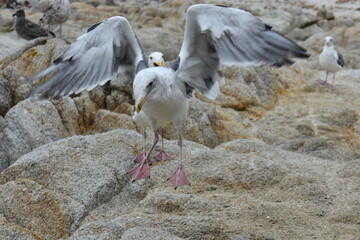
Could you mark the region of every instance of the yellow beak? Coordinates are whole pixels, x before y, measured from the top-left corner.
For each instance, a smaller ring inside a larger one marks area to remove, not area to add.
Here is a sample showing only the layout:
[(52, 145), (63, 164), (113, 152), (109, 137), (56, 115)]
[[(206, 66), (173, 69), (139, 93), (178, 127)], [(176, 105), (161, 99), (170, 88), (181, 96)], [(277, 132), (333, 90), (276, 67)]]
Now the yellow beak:
[(139, 113), (141, 110), (147, 99), (147, 96), (143, 97), (139, 97), (139, 98), (136, 103), (135, 106), (136, 113), (137, 112)]
[(163, 64), (160, 60), (159, 62), (155, 62), (156, 65), (161, 67), (162, 65), (163, 67)]

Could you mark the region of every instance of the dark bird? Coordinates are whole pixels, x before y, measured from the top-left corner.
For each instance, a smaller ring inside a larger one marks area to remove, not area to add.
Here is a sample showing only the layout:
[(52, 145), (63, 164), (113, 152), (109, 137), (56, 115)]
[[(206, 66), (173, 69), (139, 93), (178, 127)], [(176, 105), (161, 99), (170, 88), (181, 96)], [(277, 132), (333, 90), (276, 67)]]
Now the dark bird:
[(54, 33), (43, 28), (37, 24), (25, 18), (25, 14), (24, 10), (18, 10), (13, 15), (13, 17), (16, 16), (15, 30), (20, 37), (26, 40), (31, 40), (40, 37), (56, 37)]
[(178, 167), (168, 179), (175, 187), (190, 184), (183, 164), (182, 145), (182, 123), (188, 112), (188, 98), (192, 96), (192, 90), (197, 89), (210, 99), (215, 99), (220, 91), (219, 83), (222, 79), (220, 68), (221, 64), (243, 66), (264, 64), (278, 66), (292, 63), (291, 57), (305, 58), (309, 57), (305, 49), (275, 31), (270, 27), (248, 12), (238, 9), (208, 4), (198, 4), (190, 7), (187, 11), (183, 43), (177, 60), (168, 67), (148, 67), (144, 52), (134, 31), (126, 18), (118, 16), (112, 17), (91, 28), (87, 33), (81, 36), (49, 67), (35, 76), (36, 78), (51, 75), (48, 81), (38, 88), (34, 93), (50, 97), (58, 97), (91, 89), (116, 78), (117, 74), (122, 73), (130, 77), (134, 77), (133, 87), (136, 111), (143, 111), (155, 135), (154, 142), (144, 158), (129, 172), (133, 180), (137, 180), (150, 177), (149, 157), (159, 139), (157, 131), (158, 123), (171, 122), (176, 129), (179, 136), (178, 142), (180, 159)]

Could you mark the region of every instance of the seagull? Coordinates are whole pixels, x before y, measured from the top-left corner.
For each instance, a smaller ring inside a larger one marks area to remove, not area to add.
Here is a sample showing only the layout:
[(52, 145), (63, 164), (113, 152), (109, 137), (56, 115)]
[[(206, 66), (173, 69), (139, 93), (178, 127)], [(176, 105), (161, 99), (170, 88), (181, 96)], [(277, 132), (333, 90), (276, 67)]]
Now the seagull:
[(344, 60), (341, 53), (338, 52), (334, 49), (333, 44), (333, 38), (330, 36), (326, 36), (325, 39), (325, 43), (323, 49), (323, 50), (319, 56), (319, 60), (321, 67), (323, 67), (326, 71), (326, 76), (325, 81), (319, 80), (317, 81), (321, 84), (328, 84), (327, 81), (328, 76), (329, 72), (333, 73), (333, 80), (332, 85), (334, 84), (335, 74), (343, 68), (344, 64)]
[[(141, 110), (138, 114), (135, 110), (132, 118), (136, 125), (141, 128), (141, 132), (143, 136), (144, 140), (144, 143), (143, 152), (138, 155), (134, 158), (134, 161), (138, 163), (142, 161), (142, 159), (146, 157), (145, 151), (146, 139), (147, 139), (146, 128), (150, 127), (147, 119), (145, 113)], [(154, 52), (149, 55), (148, 61), (149, 67), (159, 67), (164, 66), (164, 58), (163, 53), (159, 52)], [(159, 161), (163, 161), (173, 159), (165, 152), (164, 147), (164, 143), (163, 128), (158, 125), (158, 128), (160, 128), (160, 134), (162, 138), (162, 147), (160, 153), (154, 158), (158, 160)]]
[(150, 177), (149, 157), (159, 139), (157, 131), (158, 123), (171, 122), (178, 132), (179, 164), (168, 180), (175, 188), (185, 185), (190, 185), (190, 181), (186, 173), (183, 160), (182, 122), (186, 118), (188, 109), (188, 98), (192, 96), (192, 90), (197, 89), (208, 98), (215, 99), (220, 92), (219, 83), (222, 79), (220, 64), (241, 66), (258, 65), (269, 65), (280, 66), (293, 63), (290, 57), (309, 58), (306, 50), (277, 32), (250, 13), (243, 10), (223, 6), (208, 4), (197, 4), (189, 7), (187, 11), (183, 43), (177, 59), (167, 67), (148, 67), (144, 52), (134, 31), (126, 18), (118, 16), (112, 17), (91, 27), (86, 34), (79, 37), (76, 42), (72, 43), (62, 56), (55, 60), (51, 66), (34, 76), (36, 78), (52, 75), (47, 81), (35, 90), (34, 94), (39, 94), (44, 97), (52, 97), (56, 98), (85, 90), (90, 90), (99, 85), (103, 85), (108, 81), (116, 78), (117, 74), (121, 73), (134, 78), (133, 85), (136, 113), (143, 111), (154, 133), (154, 140), (144, 159), (129, 171), (133, 181)]
[(154, 52), (149, 55), (148, 64), (149, 62), (149, 67), (159, 67), (164, 66), (164, 58), (163, 53), (159, 52)]
[(44, 14), (40, 21), (41, 24), (48, 24), (48, 29), (50, 29), (50, 25), (57, 24), (61, 25), (60, 26), (60, 32), (59, 34), (61, 39), (62, 25), (62, 24), (68, 20), (70, 16), (71, 10), (71, 6), (69, 0), (57, 0), (46, 9)]
[(26, 40), (31, 40), (40, 37), (56, 37), (54, 33), (50, 31), (46, 30), (37, 24), (25, 18), (25, 14), (24, 10), (17, 10), (13, 15), (13, 17), (16, 16), (15, 30), (20, 37)]

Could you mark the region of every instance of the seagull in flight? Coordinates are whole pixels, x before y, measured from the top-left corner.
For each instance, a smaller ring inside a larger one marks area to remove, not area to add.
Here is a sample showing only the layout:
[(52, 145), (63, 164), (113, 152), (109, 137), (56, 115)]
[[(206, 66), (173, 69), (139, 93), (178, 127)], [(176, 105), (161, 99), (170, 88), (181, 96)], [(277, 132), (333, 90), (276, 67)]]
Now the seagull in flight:
[(34, 77), (51, 76), (45, 83), (36, 89), (35, 93), (47, 97), (59, 97), (91, 89), (116, 78), (119, 73), (126, 74), (129, 78), (134, 78), (133, 85), (136, 113), (143, 111), (155, 135), (154, 140), (144, 159), (128, 172), (134, 181), (150, 177), (149, 157), (159, 139), (157, 131), (158, 123), (171, 122), (178, 132), (179, 163), (172, 175), (167, 179), (176, 187), (190, 184), (183, 162), (182, 122), (186, 118), (188, 109), (188, 100), (192, 95), (192, 90), (197, 89), (208, 98), (215, 99), (220, 92), (219, 83), (222, 79), (220, 64), (242, 66), (257, 65), (269, 65), (280, 66), (293, 63), (291, 57), (305, 58), (309, 57), (306, 50), (277, 32), (250, 13), (242, 10), (223, 6), (208, 4), (198, 4), (188, 8), (186, 15), (186, 20), (183, 43), (177, 59), (168, 67), (149, 67), (137, 36), (126, 18), (118, 16), (112, 17), (91, 27), (86, 34), (81, 36), (49, 67)]
[(333, 38), (330, 36), (326, 36), (324, 40), (325, 40), (323, 50), (319, 56), (319, 60), (321, 67), (325, 69), (326, 71), (326, 76), (325, 81), (321, 80), (318, 80), (319, 83), (324, 85), (328, 84), (327, 81), (328, 76), (329, 72), (334, 74), (333, 75), (333, 79), (332, 84), (333, 87), (336, 72), (340, 71), (344, 66), (344, 60), (341, 53), (340, 53), (334, 49), (333, 42)]

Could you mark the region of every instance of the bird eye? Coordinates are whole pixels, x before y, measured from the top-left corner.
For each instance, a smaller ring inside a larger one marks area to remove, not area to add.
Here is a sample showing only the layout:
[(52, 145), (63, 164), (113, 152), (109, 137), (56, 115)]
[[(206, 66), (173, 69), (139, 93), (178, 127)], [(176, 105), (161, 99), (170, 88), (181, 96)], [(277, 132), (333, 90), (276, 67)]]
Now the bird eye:
[(150, 57), (151, 61), (153, 58), (154, 57)]
[(151, 81), (148, 85), (148, 87), (151, 87), (153, 85), (153, 81)]

